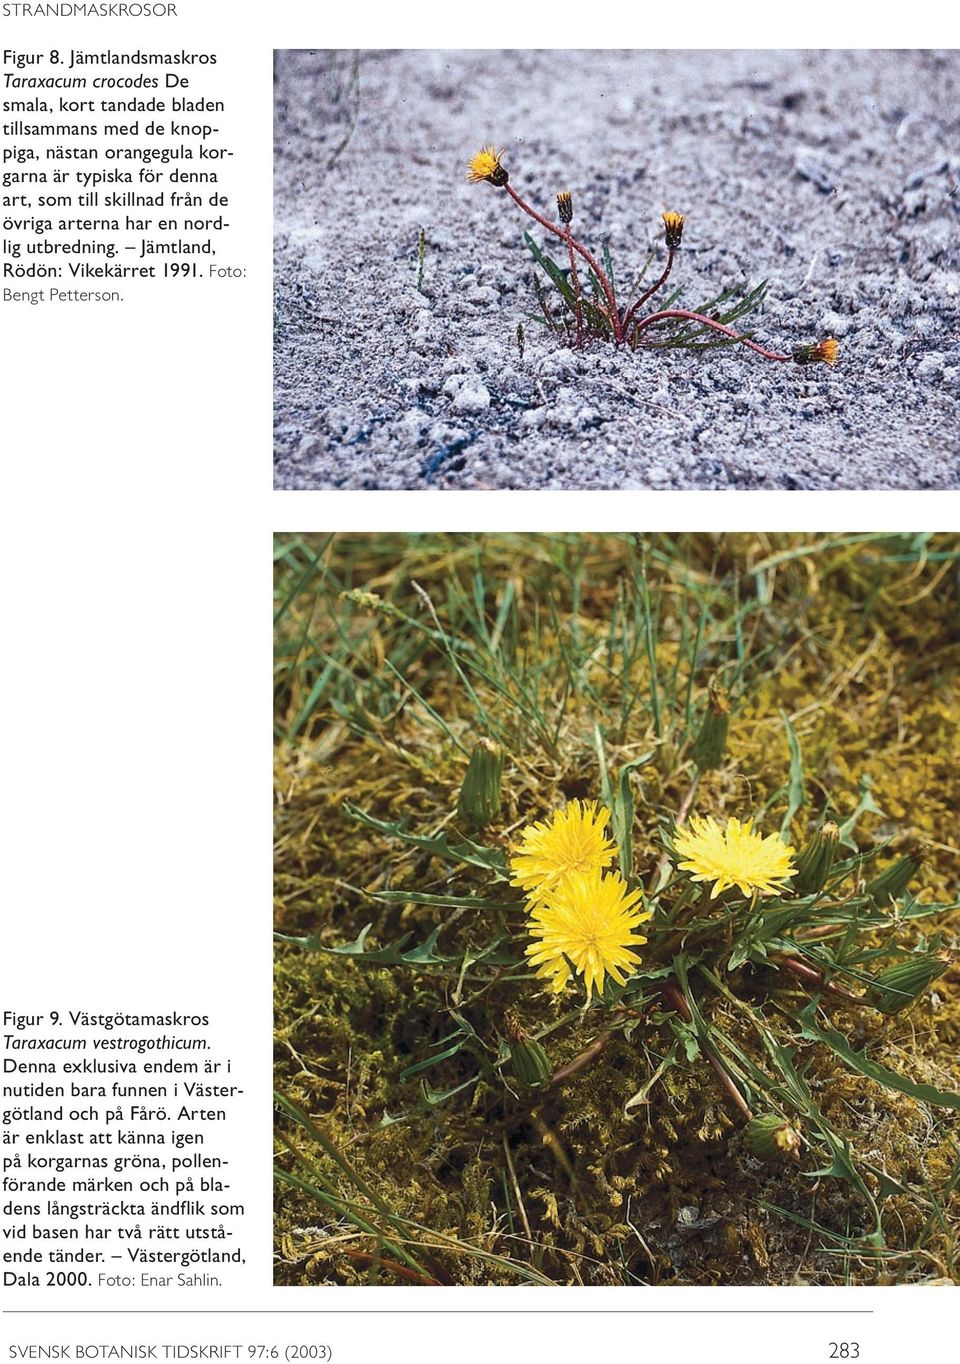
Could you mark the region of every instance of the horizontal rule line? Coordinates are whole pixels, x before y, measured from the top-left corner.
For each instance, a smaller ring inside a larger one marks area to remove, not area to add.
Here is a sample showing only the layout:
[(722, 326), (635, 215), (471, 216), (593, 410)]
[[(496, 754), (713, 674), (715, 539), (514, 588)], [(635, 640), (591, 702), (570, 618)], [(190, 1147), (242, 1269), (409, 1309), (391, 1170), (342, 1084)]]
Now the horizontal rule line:
[(271, 1315), (361, 1315), (366, 1316), (389, 1315), (671, 1315), (873, 1315), (874, 1309), (606, 1309), (360, 1309), (141, 1309), (5, 1309), (3, 1315)]

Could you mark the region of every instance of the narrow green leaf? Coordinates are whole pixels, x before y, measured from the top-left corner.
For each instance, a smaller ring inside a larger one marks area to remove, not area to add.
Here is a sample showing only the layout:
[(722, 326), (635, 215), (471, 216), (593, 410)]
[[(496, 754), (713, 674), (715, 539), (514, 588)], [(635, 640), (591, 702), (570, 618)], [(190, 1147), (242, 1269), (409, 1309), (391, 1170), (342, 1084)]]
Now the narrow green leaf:
[(872, 781), (868, 773), (864, 773), (861, 777), (859, 785), (859, 797), (857, 805), (849, 818), (840, 827), (840, 843), (856, 853), (858, 847), (852, 838), (852, 833), (857, 822), (864, 813), (872, 813), (883, 817), (883, 812), (873, 799), (872, 790)]
[(635, 806), (633, 791), (630, 779), (632, 774), (651, 763), (656, 755), (656, 750), (650, 750), (621, 767), (618, 774), (616, 791), (613, 799), (611, 812), (614, 836), (619, 848), (621, 872), (625, 878), (630, 878), (633, 873), (632, 835)]
[(567, 279), (567, 273), (550, 257), (538, 246), (529, 233), (524, 232), (524, 240), (536, 262), (545, 272), (561, 294), (567, 306), (571, 311), (575, 311), (576, 302), (573, 290)]
[(403, 953), (404, 962), (415, 964), (420, 964), (455, 961), (458, 957), (442, 957), (435, 952), (436, 944), (444, 925), (438, 925), (431, 933), (425, 942), (418, 947)]
[(370, 898), (380, 902), (421, 904), (439, 907), (446, 907), (503, 910), (517, 909), (520, 905), (519, 901), (471, 896), (437, 895), (412, 889), (400, 891), (379, 891), (370, 893)]
[(790, 718), (785, 711), (780, 711), (781, 716), (786, 732), (790, 756), (790, 766), (788, 790), (788, 803), (780, 831), (781, 839), (785, 842), (789, 841), (793, 818), (805, 803), (805, 784), (803, 763), (800, 745)]
[(672, 1066), (676, 1065), (679, 1047), (679, 1042), (675, 1042), (655, 1069), (648, 1079), (624, 1105), (624, 1115), (629, 1117), (631, 1109), (648, 1103), (650, 1094), (655, 1085)]
[(617, 292), (615, 272), (611, 255), (608, 244), (604, 241), (602, 249), (605, 269), (614, 297), (615, 302)]
[(451, 843), (447, 835), (424, 836), (410, 833), (402, 821), (386, 821), (375, 818), (349, 802), (344, 801), (343, 808), (348, 817), (362, 825), (386, 836), (396, 838), (405, 843), (455, 865), (473, 865), (494, 873), (498, 879), (508, 879), (506, 857), (501, 849), (484, 847), (465, 837)]
[(436, 1108), (457, 1094), (477, 1083), (480, 1078), (479, 1072), (460, 1084), (446, 1090), (434, 1090), (425, 1080), (421, 1080), (421, 1096), (424, 1104), (429, 1108)]
[(427, 1070), (456, 1055), (461, 1050), (468, 1040), (466, 1037), (461, 1037), (457, 1042), (442, 1051), (421, 1060), (404, 1069), (400, 1074), (398, 1078), (403, 1081), (417, 1074)]
[(802, 1036), (808, 1040), (818, 1042), (828, 1046), (855, 1070), (889, 1088), (934, 1106), (960, 1110), (960, 1094), (940, 1090), (931, 1085), (914, 1081), (891, 1070), (852, 1047), (844, 1036), (828, 1025), (818, 1026), (815, 1016), (815, 1005), (811, 1004), (798, 1015)]

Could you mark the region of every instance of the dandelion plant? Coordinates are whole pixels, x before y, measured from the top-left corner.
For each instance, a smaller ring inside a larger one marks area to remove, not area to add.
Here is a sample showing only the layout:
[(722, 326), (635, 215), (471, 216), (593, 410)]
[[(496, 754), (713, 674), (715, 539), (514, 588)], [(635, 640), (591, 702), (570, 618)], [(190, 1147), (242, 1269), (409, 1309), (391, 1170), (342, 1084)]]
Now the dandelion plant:
[[(561, 266), (525, 234), (526, 245), (555, 288), (559, 304), (551, 305), (538, 282), (537, 291), (542, 312), (537, 319), (582, 349), (587, 340), (606, 340), (631, 349), (668, 347), (697, 350), (720, 345), (740, 345), (768, 361), (835, 365), (839, 353), (838, 343), (833, 337), (796, 346), (788, 353), (770, 349), (730, 324), (758, 308), (765, 297), (766, 285), (760, 285), (733, 303), (730, 290), (692, 310), (677, 305), (681, 290), (675, 290), (654, 307), (652, 300), (666, 287), (682, 244), (686, 215), (666, 210), (662, 215), (666, 261), (658, 278), (633, 298), (633, 289), (622, 303), (618, 298), (609, 257), (605, 269), (594, 255), (573, 233), (574, 203), (569, 190), (557, 194), (557, 223), (532, 206), (515, 188), (503, 163), (504, 154), (492, 145), (482, 148), (469, 160), (467, 175), (471, 183), (486, 183), (505, 193), (519, 209), (565, 246), (567, 265)], [(641, 287), (652, 255), (633, 286)], [(578, 258), (586, 270), (586, 289), (578, 265)], [(560, 317), (553, 311), (559, 305)]]
[[(656, 1045), (669, 1066), (704, 1063), (711, 1069), (751, 1151), (763, 1159), (799, 1161), (806, 1151), (833, 1159), (831, 1173), (850, 1182), (870, 1212), (862, 1249), (884, 1245), (877, 1199), (866, 1166), (858, 1166), (846, 1140), (824, 1113), (767, 1013), (767, 1000), (792, 1029), (796, 1046), (813, 1039), (829, 1047), (852, 1070), (932, 1105), (960, 1109), (960, 1096), (901, 1076), (861, 1053), (853, 1035), (829, 1019), (830, 1009), (893, 1014), (912, 1005), (948, 967), (951, 959), (932, 941), (929, 949), (908, 953), (897, 944), (898, 925), (934, 916), (948, 906), (918, 904), (908, 892), (909, 877), (919, 864), (910, 854), (896, 859), (870, 879), (871, 851), (837, 859), (836, 825), (826, 822), (799, 851), (775, 832), (761, 833), (752, 817), (677, 816), (661, 833), (669, 869), (665, 881), (654, 867), (624, 875), (633, 831), (621, 825), (619, 843), (608, 835), (615, 822), (611, 808), (595, 800), (574, 799), (545, 818), (526, 823), (505, 851), (472, 842), (434, 841), (434, 852), (450, 863), (486, 867), (493, 881), (477, 905), (512, 904), (504, 896), (515, 890), (513, 929), (467, 949), (439, 952), (435, 932), (425, 946), (411, 950), (406, 939), (369, 951), (364, 940), (327, 950), (378, 965), (427, 969), (471, 985), (479, 1000), (499, 981), (511, 981), (511, 1003), (488, 1021), (500, 1049), (491, 1051), (471, 1024), (452, 1050), (472, 1050), (481, 1067), (472, 1081), (536, 1091), (567, 1082), (586, 1067), (598, 1064), (606, 1042), (617, 1033), (651, 1045), (654, 1034), (673, 1033), (683, 1048)], [(522, 1025), (540, 989), (570, 1002), (583, 1025), (601, 1034), (561, 1067), (552, 1068), (542, 1037)], [(758, 1065), (710, 1010), (711, 998), (734, 1007), (760, 1040), (769, 1065)], [(428, 840), (354, 811), (355, 820), (416, 846)], [(462, 1084), (445, 1094), (423, 1091), (431, 1107), (460, 1091)], [(432, 903), (468, 906), (468, 899), (423, 896)], [(427, 1057), (410, 1075), (435, 1064)]]

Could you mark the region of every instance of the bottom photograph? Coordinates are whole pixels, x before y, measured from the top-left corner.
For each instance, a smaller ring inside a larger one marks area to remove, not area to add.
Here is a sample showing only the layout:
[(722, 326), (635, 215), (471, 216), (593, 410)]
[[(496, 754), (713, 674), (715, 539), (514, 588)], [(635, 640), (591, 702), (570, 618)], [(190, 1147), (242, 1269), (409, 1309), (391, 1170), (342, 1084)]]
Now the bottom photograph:
[(282, 1285), (875, 1285), (960, 1283), (960, 833), (960, 536), (944, 534), (283, 534), (274, 542), (275, 918), (275, 1283)]

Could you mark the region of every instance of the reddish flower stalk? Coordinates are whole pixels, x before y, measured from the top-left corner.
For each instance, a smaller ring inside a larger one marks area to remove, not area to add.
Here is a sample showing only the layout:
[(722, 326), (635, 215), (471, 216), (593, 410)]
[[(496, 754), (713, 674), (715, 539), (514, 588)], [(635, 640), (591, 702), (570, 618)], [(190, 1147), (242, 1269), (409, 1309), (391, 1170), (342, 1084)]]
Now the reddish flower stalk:
[(642, 331), (659, 322), (674, 319), (692, 321), (717, 331), (730, 338), (736, 340), (765, 358), (774, 361), (785, 362), (794, 361), (794, 355), (775, 352), (765, 348), (739, 333), (732, 328), (703, 314), (681, 309), (669, 309), (651, 314), (634, 324), (632, 336), (637, 337)]
[(661, 289), (666, 282), (671, 272), (675, 256), (675, 249), (670, 249), (665, 269), (659, 279), (652, 285), (631, 305), (623, 319), (623, 327), (624, 335), (627, 335), (630, 324), (634, 316), (643, 305), (655, 294)]
[(868, 1002), (862, 997), (853, 994), (842, 987), (826, 981), (822, 972), (793, 958), (781, 957), (772, 959), (772, 963), (775, 967), (785, 969), (793, 974), (810, 989), (823, 991), (852, 1005), (863, 1005)]
[(606, 275), (591, 252), (570, 234), (543, 216), (523, 199), (507, 182), (502, 186), (520, 208), (556, 237), (565, 242), (584, 259), (593, 271), (603, 290), (607, 304), (606, 313), (613, 329), (615, 343), (619, 345), (623, 338), (623, 330), (612, 287)]
[(376, 1266), (391, 1273), (398, 1278), (412, 1284), (436, 1286), (441, 1286), (440, 1280), (416, 1272), (402, 1265), (391, 1259), (360, 1250), (344, 1249), (341, 1253), (354, 1262), (364, 1266)]
[[(728, 1070), (714, 1050), (712, 1045), (704, 1040), (703, 1049), (709, 1063), (720, 1081), (722, 1086), (741, 1116), (747, 1121), (753, 1117), (753, 1113)], [(662, 996), (665, 1002), (678, 1013), (689, 1024), (692, 1020), (692, 1013), (682, 993), (676, 985), (669, 983), (662, 988)]]

